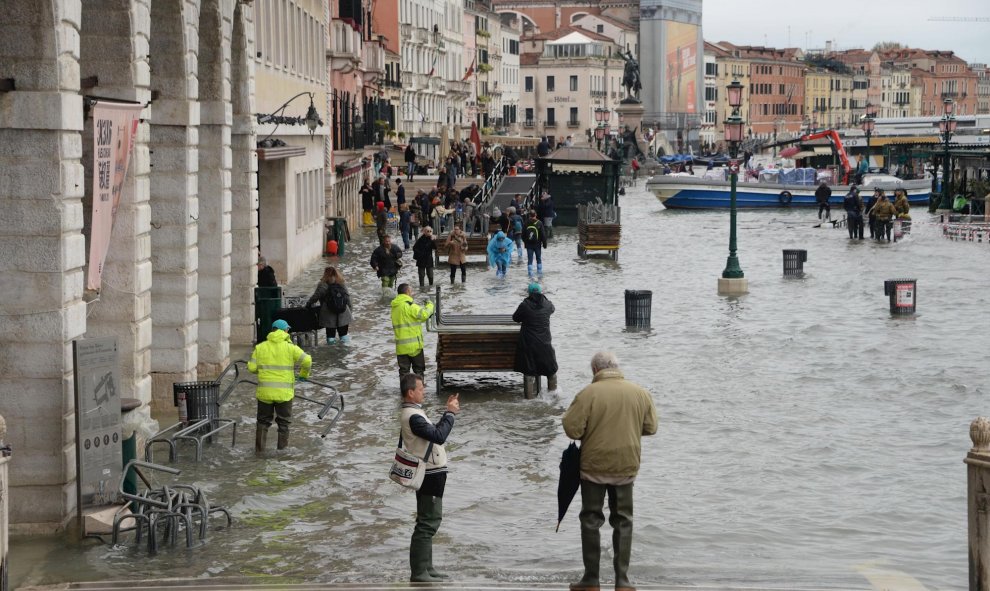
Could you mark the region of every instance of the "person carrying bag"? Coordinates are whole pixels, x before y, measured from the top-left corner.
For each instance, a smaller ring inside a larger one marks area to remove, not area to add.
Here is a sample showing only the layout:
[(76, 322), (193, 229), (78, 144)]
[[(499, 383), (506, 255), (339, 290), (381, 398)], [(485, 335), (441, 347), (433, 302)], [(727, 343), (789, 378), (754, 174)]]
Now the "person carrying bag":
[(422, 408), (425, 390), (422, 378), (414, 373), (407, 373), (400, 378), (400, 388), (402, 395), (400, 446), (397, 450), (389, 476), (401, 485), (416, 489), (416, 522), (411, 538), (409, 556), (411, 572), (410, 582), (438, 582), (449, 578), (433, 568), (433, 539), (442, 521), (442, 500), (447, 478), (447, 456), (444, 446), (453, 427), (456, 415), (460, 410), (458, 394), (453, 394), (448, 397), (443, 415), (435, 424), (430, 421)]

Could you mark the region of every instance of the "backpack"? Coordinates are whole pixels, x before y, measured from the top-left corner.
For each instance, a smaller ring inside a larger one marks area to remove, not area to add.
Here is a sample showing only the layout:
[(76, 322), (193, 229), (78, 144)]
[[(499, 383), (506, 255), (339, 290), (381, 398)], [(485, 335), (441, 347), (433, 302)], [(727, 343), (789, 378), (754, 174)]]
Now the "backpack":
[(522, 219), (515, 215), (512, 223), (513, 235), (517, 235), (522, 233), (523, 227)]
[(347, 308), (348, 298), (345, 288), (339, 284), (335, 283), (330, 283), (328, 291), (324, 303), (330, 311), (339, 314), (345, 312)]
[(533, 244), (537, 243), (541, 241), (539, 233), (539, 229), (537, 225), (533, 224), (526, 227), (526, 232), (524, 238), (524, 242), (528, 244)]

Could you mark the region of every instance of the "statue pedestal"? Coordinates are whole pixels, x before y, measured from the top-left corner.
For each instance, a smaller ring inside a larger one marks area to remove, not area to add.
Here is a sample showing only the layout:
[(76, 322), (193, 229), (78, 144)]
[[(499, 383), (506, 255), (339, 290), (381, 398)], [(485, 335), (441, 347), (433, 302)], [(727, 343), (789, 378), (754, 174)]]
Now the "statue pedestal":
[(645, 107), (637, 100), (626, 97), (614, 110), (622, 117), (621, 130), (627, 126), (636, 132), (636, 141), (640, 150), (644, 155), (649, 153), (648, 145), (644, 142), (642, 123), (645, 111)]

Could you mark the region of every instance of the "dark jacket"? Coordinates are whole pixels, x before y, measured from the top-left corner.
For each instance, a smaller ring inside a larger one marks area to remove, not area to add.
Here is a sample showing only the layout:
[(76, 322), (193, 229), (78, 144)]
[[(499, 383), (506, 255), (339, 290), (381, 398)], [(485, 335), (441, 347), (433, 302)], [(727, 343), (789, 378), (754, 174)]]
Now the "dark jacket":
[(819, 203), (828, 203), (832, 193), (830, 188), (827, 185), (823, 184), (817, 188), (815, 192), (816, 202)]
[(416, 158), (416, 153), (411, 144), (404, 150), (404, 161), (408, 163), (411, 162), (415, 162)]
[(435, 241), (432, 237), (425, 234), (421, 234), (414, 243), (413, 248), (413, 257), (416, 262), (417, 267), (430, 268), (434, 267), (435, 258), (433, 253), (437, 250)]
[(361, 196), (362, 209), (365, 211), (370, 211), (374, 209), (375, 193), (374, 189), (372, 189), (370, 185), (365, 184), (360, 188), (359, 192)]
[[(545, 228), (542, 222), (537, 219), (531, 219), (526, 221), (522, 234), (524, 244), (527, 249), (534, 249), (538, 247), (547, 248), (547, 240)], [(533, 235), (532, 227), (536, 227), (535, 238)]]
[(548, 197), (544, 199), (541, 198), (537, 206), (538, 216), (541, 220), (547, 218), (555, 218), (555, 212), (552, 197)]
[(529, 375), (553, 376), (559, 371), (551, 340), (550, 317), (555, 312), (554, 305), (541, 293), (533, 293), (520, 303), (513, 315), (513, 321), (521, 323), (519, 337), (514, 360), (514, 371)]
[(843, 207), (848, 217), (855, 218), (861, 218), (863, 211), (863, 204), (858, 194), (850, 192), (845, 197), (843, 203)]
[(375, 269), (378, 277), (388, 277), (397, 275), (398, 271), (398, 267), (396, 263), (402, 256), (402, 250), (393, 243), (387, 251), (384, 246), (380, 246), (375, 249), (371, 256), (370, 263), (371, 267)]
[(258, 272), (258, 287), (277, 287), (277, 281), (274, 269), (270, 266), (267, 265)]

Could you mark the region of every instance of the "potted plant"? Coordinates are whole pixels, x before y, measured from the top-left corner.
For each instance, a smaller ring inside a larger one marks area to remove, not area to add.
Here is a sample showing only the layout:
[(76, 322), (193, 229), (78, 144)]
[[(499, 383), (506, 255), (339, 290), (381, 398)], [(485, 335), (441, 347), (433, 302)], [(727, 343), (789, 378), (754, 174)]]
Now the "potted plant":
[(480, 73), (487, 73), (492, 71), (493, 70), (493, 66), (491, 64), (487, 63), (481, 63), (478, 68)]

